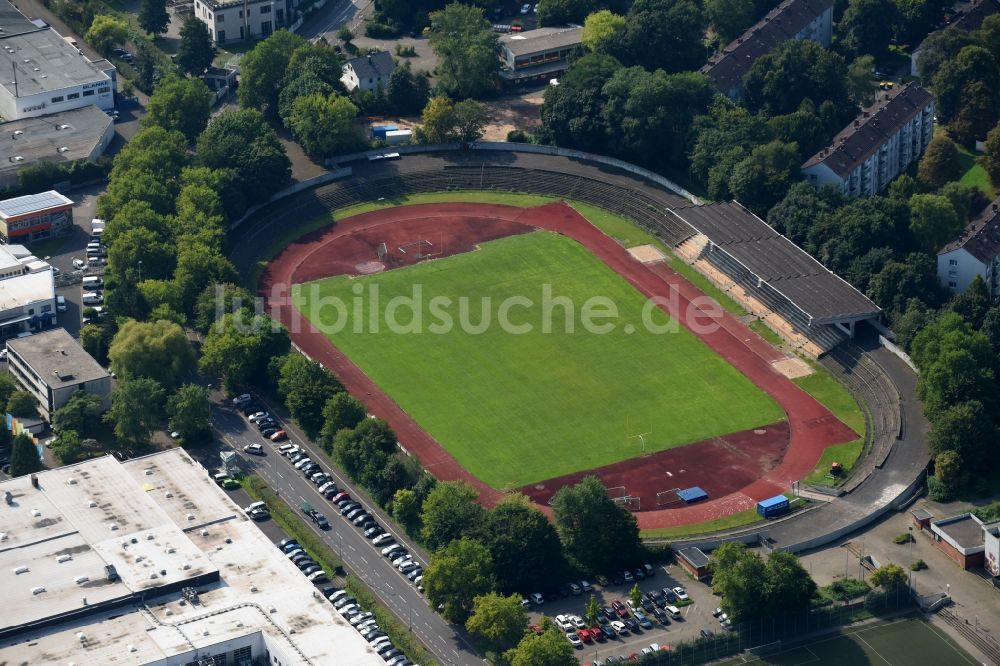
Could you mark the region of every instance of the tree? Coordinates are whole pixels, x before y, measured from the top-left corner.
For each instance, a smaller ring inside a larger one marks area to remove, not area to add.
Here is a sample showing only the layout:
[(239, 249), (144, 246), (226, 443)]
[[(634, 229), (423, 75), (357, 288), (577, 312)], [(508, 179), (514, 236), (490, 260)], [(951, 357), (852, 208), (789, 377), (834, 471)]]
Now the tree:
[(240, 106), (260, 111), (272, 119), (277, 117), (278, 107), (278, 99), (290, 60), (294, 52), (307, 43), (303, 38), (283, 29), (277, 31), (256, 45), (241, 59), (240, 65), (241, 73), (238, 94)]
[(173, 284), (176, 291), (176, 297), (179, 302), (177, 309), (185, 313), (193, 312), (197, 297), (208, 285), (235, 282), (239, 277), (237, 271), (228, 258), (221, 253), (220, 249), (193, 242), (189, 240), (182, 245), (178, 255)]
[(692, 0), (636, 0), (629, 9), (617, 54), (625, 65), (640, 65), (651, 70), (661, 69), (668, 73), (697, 70), (706, 61), (706, 51), (703, 39), (707, 23), (699, 2)]
[[(106, 328), (95, 324), (86, 324), (80, 330), (80, 343), (85, 351), (102, 364), (106, 362), (107, 358), (108, 339), (106, 335)], [(5, 404), (5, 399), (1, 404)]]
[(434, 553), (423, 577), (423, 583), (427, 597), (433, 607), (440, 608), (441, 615), (450, 622), (463, 623), (467, 620), (473, 611), (475, 598), (493, 592), (493, 565), (489, 551), (479, 542), (465, 537), (451, 542)]
[(599, 623), (600, 613), (600, 607), (594, 594), (591, 595), (587, 604), (585, 614), (585, 619), (589, 627), (595, 627)]
[(96, 15), (84, 36), (85, 40), (89, 43), (99, 52), (107, 56), (115, 45), (124, 43), (128, 38), (128, 26), (125, 21), (109, 15)]
[(538, 635), (530, 632), (524, 636), (516, 648), (508, 653), (509, 661), (511, 666), (536, 666), (544, 664), (546, 666), (577, 666), (579, 661), (573, 652), (573, 648), (560, 631), (553, 627)]
[(52, 413), (52, 428), (58, 432), (71, 431), (84, 435), (93, 434), (99, 425), (101, 415), (104, 411), (103, 401), (100, 396), (84, 391), (75, 391), (64, 405)]
[(984, 81), (970, 81), (962, 89), (961, 94), (962, 104), (948, 126), (950, 131), (960, 143), (971, 146), (978, 140), (982, 140), (995, 125), (1000, 115), (1000, 99), (995, 91), (991, 90)]
[(528, 618), (527, 613), (520, 603), (520, 596), (516, 594), (505, 596), (493, 592), (474, 598), (472, 614), (466, 622), (466, 630), (483, 638), (494, 651), (503, 651), (514, 647), (524, 635)]
[(942, 247), (956, 237), (965, 225), (965, 220), (959, 218), (951, 201), (942, 196), (931, 194), (917, 194), (910, 198), (909, 204), (911, 213), (910, 230), (919, 246), (929, 254), (934, 254)]
[(994, 186), (1000, 185), (1000, 125), (996, 125), (986, 136), (984, 155), (982, 159), (983, 166), (989, 175), (991, 181)]
[(731, 175), (729, 187), (734, 197), (752, 211), (759, 215), (765, 215), (770, 208), (780, 201), (791, 185), (801, 178), (800, 166), (801, 162), (797, 145), (784, 143), (779, 141), (773, 141), (764, 145), (755, 147), (747, 157), (736, 164)]
[(155, 125), (170, 130), (176, 130), (185, 136), (188, 141), (194, 141), (207, 125), (211, 110), (211, 93), (203, 81), (197, 78), (182, 78), (171, 76), (161, 80), (150, 97), (146, 109), (148, 114), (141, 120), (144, 126)]
[(392, 498), (391, 507), (391, 512), (394, 520), (405, 528), (408, 534), (413, 534), (419, 524), (421, 504), (420, 499), (412, 489), (404, 488), (396, 491)]
[(422, 73), (414, 73), (409, 62), (395, 66), (386, 87), (386, 101), (393, 113), (401, 115), (412, 115), (420, 112), (427, 103), (429, 96), (429, 85), (427, 77)]
[(170, 21), (170, 17), (166, 7), (166, 0), (142, 0), (139, 7), (138, 20), (139, 24), (145, 31), (154, 35), (165, 33)]
[(364, 139), (353, 122), (359, 110), (348, 98), (332, 92), (329, 96), (316, 94), (299, 97), (294, 103), (287, 124), (292, 133), (310, 155), (319, 158), (325, 158), (338, 154), (343, 154), (358, 150), (365, 145)]
[(767, 604), (765, 611), (767, 616), (776, 617), (786, 613), (794, 613), (808, 610), (812, 599), (816, 592), (817, 586), (806, 569), (802, 565), (798, 557), (786, 551), (779, 551), (769, 555), (766, 565), (765, 597)]
[(197, 146), (198, 161), (203, 166), (218, 169), (233, 168), (239, 175), (238, 182), (246, 200), (251, 202), (264, 201), (291, 181), (291, 164), (274, 130), (258, 111), (251, 109), (226, 110), (215, 117), (198, 139)]
[(754, 23), (757, 17), (757, 10), (755, 4), (752, 0), (707, 0), (705, 7), (706, 16), (722, 42), (727, 44), (737, 38), (749, 27)]
[(488, 119), (485, 106), (474, 100), (464, 100), (455, 104), (453, 109), (454, 127), (454, 135), (456, 140), (463, 143), (471, 143), (481, 138)]
[(73, 430), (67, 429), (59, 432), (51, 447), (54, 455), (65, 465), (72, 464), (80, 461), (85, 456), (85, 450), (82, 444), (79, 434)]
[(214, 323), (224, 314), (242, 310), (252, 312), (255, 302), (255, 297), (248, 290), (231, 283), (207, 285), (197, 299), (194, 308), (194, 326), (200, 333), (207, 334)]
[(933, 456), (946, 452), (955, 452), (970, 469), (975, 469), (982, 465), (988, 466), (989, 459), (1000, 443), (1000, 432), (981, 402), (972, 400), (952, 405), (945, 409), (933, 420), (928, 437), (928, 445)]
[[(941, 122), (951, 122), (959, 113), (968, 101), (968, 93), (973, 92), (987, 95), (987, 100), (994, 113), (992, 125), (996, 122), (996, 110), (1000, 93), (1000, 67), (988, 51), (979, 46), (966, 46), (953, 57), (943, 62), (933, 78), (932, 83), (936, 100), (935, 111)], [(968, 87), (977, 82), (982, 82), (983, 86)]]
[(336, 395), (344, 392), (344, 388), (340, 381), (323, 366), (294, 351), (286, 356), (279, 373), (278, 390), (293, 417), (311, 438), (319, 433), (324, 424), (324, 407)]
[(581, 35), (581, 42), (590, 50), (598, 53), (613, 54), (617, 49), (626, 25), (626, 19), (606, 9), (587, 15)]
[(373, 484), (365, 482), (366, 478), (370, 481), (376, 479), (379, 472), (387, 466), (390, 457), (396, 450), (396, 436), (386, 422), (380, 419), (364, 419), (354, 430), (341, 430), (333, 440), (333, 454), (349, 474), (363, 483), (373, 489)]
[(485, 517), (485, 510), (476, 501), (478, 495), (472, 487), (461, 481), (446, 481), (437, 484), (424, 501), (422, 511), (422, 534), (429, 547), (436, 550), (463, 536), (479, 534)]
[(955, 295), (949, 304), (949, 309), (957, 313), (970, 324), (973, 329), (981, 329), (992, 305), (992, 301), (986, 282), (978, 274), (970, 283), (964, 292)]
[[(965, 470), (967, 466), (958, 452), (949, 450), (940, 452), (934, 459), (934, 474), (932, 478), (936, 479), (936, 484), (940, 489), (935, 494), (941, 496), (941, 489), (946, 497), (953, 497), (958, 490), (967, 483), (968, 475)], [(930, 490), (936, 490), (932, 485)]]
[(278, 114), (286, 128), (290, 126), (294, 104), (301, 98), (317, 94), (325, 99), (336, 92), (334, 86), (310, 72), (305, 72), (288, 82), (282, 89), (278, 98)]
[(18, 390), (18, 386), (12, 375), (8, 373), (0, 373), (0, 405), (7, 405), (11, 395)]
[(10, 396), (6, 404), (6, 411), (10, 414), (16, 417), (36, 417), (38, 414), (38, 402), (34, 395), (29, 392), (21, 390), (15, 390)]
[(730, 541), (713, 552), (710, 566), (713, 573), (713, 589), (723, 597), (722, 607), (737, 623), (752, 619), (767, 619), (776, 618), (786, 613), (794, 613), (808, 609), (810, 601), (816, 590), (815, 583), (795, 556), (787, 552), (772, 553), (766, 563), (758, 553), (748, 550), (744, 544)]
[(973, 36), (967, 31), (950, 26), (943, 30), (933, 32), (924, 39), (920, 46), (920, 51), (917, 61), (917, 73), (925, 81), (932, 81), (937, 72), (943, 63), (957, 55), (961, 49), (975, 43)]
[(446, 93), (461, 99), (480, 96), (492, 91), (495, 85), (493, 78), (499, 67), (497, 37), (481, 8), (453, 2), (440, 10), (430, 13), (429, 43), (438, 60), (437, 73), (438, 86)]
[(491, 552), (495, 566), (498, 590), (509, 593), (548, 589), (554, 576), (558, 576), (566, 567), (561, 544), (555, 529), (545, 516), (523, 495), (511, 494), (486, 513), (481, 537)]
[(743, 79), (746, 107), (753, 112), (762, 111), (772, 116), (790, 113), (798, 109), (804, 99), (810, 100), (817, 109), (826, 100), (830, 100), (838, 112), (838, 118), (844, 122), (854, 117), (856, 108), (850, 98), (847, 75), (847, 65), (841, 56), (825, 49), (816, 42), (809, 40), (788, 40), (778, 45), (768, 53), (756, 59)]
[(894, 24), (896, 19), (896, 8), (892, 0), (849, 0), (846, 10), (837, 25), (843, 47), (855, 56), (868, 54), (881, 58), (887, 55), (891, 32), (888, 28)]
[(176, 390), (174, 394), (170, 396), (167, 402), (167, 414), (169, 418), (170, 427), (179, 433), (181, 440), (186, 444), (196, 442), (206, 437), (210, 431), (210, 416), (209, 389), (195, 384), (184, 384)]
[(446, 97), (439, 96), (429, 100), (422, 113), (421, 135), (425, 143), (472, 142), (480, 138), (487, 121), (485, 107), (474, 100), (466, 100), (456, 104)]
[(888, 563), (873, 571), (870, 578), (872, 584), (888, 591), (897, 589), (907, 586), (908, 574), (902, 567), (893, 563)]
[(111, 344), (109, 355), (113, 369), (122, 379), (132, 379), (142, 377), (152, 378), (165, 388), (171, 389), (178, 386), (195, 369), (195, 358), (193, 349), (183, 329), (173, 322), (163, 321), (142, 322), (130, 320), (120, 327)]
[(323, 407), (322, 414), (322, 425), (319, 442), (329, 451), (332, 447), (333, 440), (338, 432), (343, 429), (353, 430), (366, 416), (365, 406), (356, 398), (345, 391), (339, 391), (329, 398)]
[(551, 501), (556, 529), (567, 555), (580, 564), (585, 570), (595, 572), (606, 572), (634, 563), (639, 557), (639, 535), (635, 517), (623, 507), (615, 503), (608, 495), (606, 489), (596, 476), (588, 476), (575, 485), (562, 487), (554, 496)]
[(121, 442), (133, 444), (145, 443), (161, 421), (165, 394), (163, 388), (153, 379), (143, 377), (139, 378), (119, 380), (113, 388), (111, 409), (104, 415), (104, 420), (113, 426), (115, 435)]
[(19, 477), (42, 470), (42, 464), (38, 450), (31, 436), (26, 433), (21, 433), (14, 438), (12, 445), (10, 459), (10, 477)]
[(926, 185), (933, 188), (938, 188), (950, 181), (955, 180), (961, 175), (961, 164), (957, 147), (947, 136), (937, 135), (930, 142), (918, 166), (918, 178)]
[(867, 106), (873, 104), (875, 92), (878, 88), (873, 76), (876, 61), (872, 55), (860, 55), (852, 61), (848, 69), (848, 88), (851, 98), (856, 105)]
[(268, 362), (271, 358), (286, 354), (291, 346), (286, 330), (266, 315), (255, 315), (241, 310), (234, 313), (226, 313), (210, 331), (202, 344), (199, 368), (202, 372), (221, 378), (227, 389), (234, 391), (248, 386), (253, 378), (264, 376)]
[(638, 584), (639, 583), (635, 583), (629, 592), (629, 599), (632, 603), (633, 607), (638, 607), (643, 597), (643, 594)]
[(911, 299), (918, 299), (924, 303), (936, 305), (940, 302), (941, 288), (937, 279), (934, 259), (923, 253), (911, 253), (902, 261), (893, 260), (887, 263), (880, 272), (873, 277), (867, 294), (878, 304), (893, 315), (902, 313)]
[(191, 13), (185, 19), (180, 30), (180, 41), (175, 59), (176, 64), (180, 67), (183, 72), (196, 76), (201, 75), (213, 62), (216, 51), (206, 25)]

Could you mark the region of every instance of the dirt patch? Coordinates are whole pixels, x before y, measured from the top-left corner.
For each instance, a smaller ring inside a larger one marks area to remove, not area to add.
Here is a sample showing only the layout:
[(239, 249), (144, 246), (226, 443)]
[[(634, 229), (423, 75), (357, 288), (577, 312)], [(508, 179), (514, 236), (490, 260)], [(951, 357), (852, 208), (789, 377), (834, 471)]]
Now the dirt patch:
[(490, 141), (506, 141), (508, 132), (515, 130), (522, 130), (528, 132), (534, 132), (541, 124), (541, 110), (543, 102), (543, 92), (536, 92), (529, 93), (497, 99), (486, 103), (488, 121), (484, 131), (483, 139)]
[(806, 362), (799, 358), (795, 357), (788, 357), (772, 362), (772, 367), (786, 377), (790, 379), (795, 379), (813, 374), (813, 370)]

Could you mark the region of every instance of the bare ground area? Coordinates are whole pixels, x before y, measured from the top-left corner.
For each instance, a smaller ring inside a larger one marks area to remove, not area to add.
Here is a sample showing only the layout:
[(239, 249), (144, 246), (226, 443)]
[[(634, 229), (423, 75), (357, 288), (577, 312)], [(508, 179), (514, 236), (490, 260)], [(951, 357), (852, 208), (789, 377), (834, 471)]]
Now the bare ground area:
[(484, 132), (483, 139), (491, 141), (506, 141), (508, 132), (518, 129), (530, 132), (535, 130), (541, 123), (541, 111), (543, 100), (543, 91), (536, 91), (528, 93), (507, 96), (486, 102), (489, 120)]

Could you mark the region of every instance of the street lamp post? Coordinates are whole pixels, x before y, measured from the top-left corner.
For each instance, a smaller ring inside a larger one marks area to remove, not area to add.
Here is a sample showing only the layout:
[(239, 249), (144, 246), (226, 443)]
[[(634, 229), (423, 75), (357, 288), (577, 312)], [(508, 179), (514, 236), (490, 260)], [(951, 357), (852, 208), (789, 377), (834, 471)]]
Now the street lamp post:
[(908, 549), (909, 553), (909, 580), (908, 585), (911, 598), (914, 592), (913, 587), (913, 563), (912, 550), (914, 538), (913, 535), (913, 527), (908, 525), (909, 543)]

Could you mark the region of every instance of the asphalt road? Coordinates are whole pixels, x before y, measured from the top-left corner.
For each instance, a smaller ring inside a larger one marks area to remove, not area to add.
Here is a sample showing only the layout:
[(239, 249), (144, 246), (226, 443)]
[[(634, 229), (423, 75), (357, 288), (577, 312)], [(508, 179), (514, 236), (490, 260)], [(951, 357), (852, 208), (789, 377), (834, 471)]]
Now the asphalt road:
[(297, 34), (310, 41), (315, 41), (324, 36), (331, 43), (336, 41), (336, 32), (341, 26), (346, 24), (354, 28), (355, 18), (371, 4), (371, 0), (328, 0), (327, 4), (317, 12), (297, 30)]
[[(444, 664), (481, 666), (483, 659), (470, 646), (463, 632), (449, 624), (429, 608), (425, 599), (363, 536), (357, 529), (340, 516), (339, 510), (318, 494), (316, 487), (297, 472), (286, 458), (277, 453), (276, 447), (254, 431), (241, 414), (225, 407), (213, 405), (213, 425), (221, 438), (243, 458), (247, 468), (260, 476), (290, 504), (297, 507), (306, 502), (328, 517), (331, 529), (324, 532), (311, 522), (304, 520), (340, 557), (351, 574), (360, 577), (392, 611), (434, 654)], [(325, 464), (326, 471), (334, 477), (340, 488), (349, 492), (353, 498), (363, 503), (385, 529), (393, 533), (397, 541), (407, 547), (416, 560), (426, 567), (426, 555), (416, 548), (360, 493), (335, 469)], [(290, 424), (285, 423), (290, 442), (310, 451), (312, 459), (321, 462), (326, 458)], [(250, 443), (263, 443), (267, 452), (263, 457), (243, 454), (243, 447)]]

